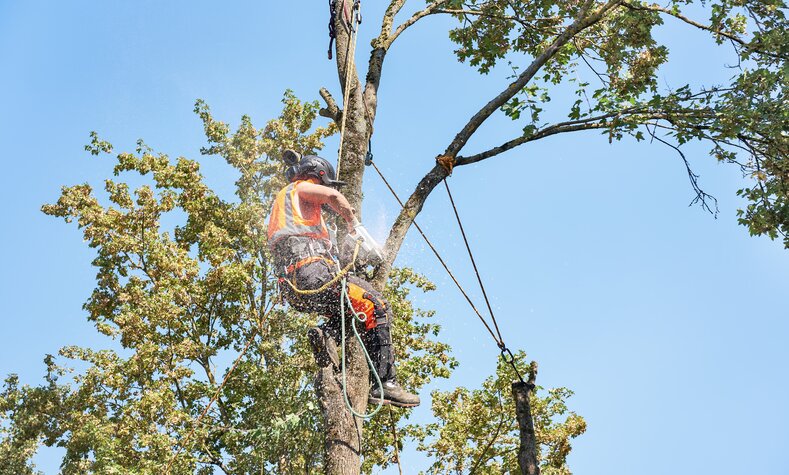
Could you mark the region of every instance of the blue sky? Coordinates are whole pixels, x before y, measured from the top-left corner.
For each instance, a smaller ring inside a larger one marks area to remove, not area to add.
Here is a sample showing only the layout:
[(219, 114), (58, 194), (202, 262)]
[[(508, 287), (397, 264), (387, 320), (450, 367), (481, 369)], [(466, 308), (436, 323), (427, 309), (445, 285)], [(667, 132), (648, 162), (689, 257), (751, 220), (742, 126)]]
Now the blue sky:
[[(524, 349), (540, 363), (539, 384), (568, 387), (576, 392), (569, 405), (588, 420), (589, 431), (575, 442), (569, 465), (577, 474), (746, 473), (789, 473), (788, 401), (786, 296), (789, 256), (780, 243), (752, 237), (736, 222), (737, 190), (746, 183), (735, 168), (714, 162), (701, 147), (691, 144), (686, 150), (705, 190), (719, 198), (719, 219), (688, 205), (693, 196), (682, 164), (673, 151), (657, 143), (609, 142), (596, 133), (552, 137), (456, 172), (450, 182), (506, 340), (512, 349)], [(40, 205), (57, 199), (60, 186), (86, 182), (98, 184), (111, 173), (111, 160), (91, 157), (82, 150), (92, 129), (124, 151), (141, 137), (157, 151), (196, 158), (204, 141), (199, 120), (191, 111), (196, 98), (206, 99), (216, 117), (234, 124), (246, 113), (259, 125), (279, 112), (282, 91), (290, 87), (302, 99), (316, 99), (321, 85), (340, 95), (334, 65), (327, 60), (326, 8), (323, 2), (153, 2), (18, 2), (0, 0), (0, 133), (4, 170), (0, 177), (0, 195), (6, 223), (0, 236), (2, 324), (0, 335), (0, 374), (15, 372), (28, 384), (41, 381), (43, 356), (67, 344), (106, 347), (109, 342), (98, 336), (80, 308), (94, 286), (92, 255), (75, 226), (42, 215)], [(404, 34), (387, 58), (373, 146), (377, 163), (402, 195), (408, 193), (471, 114), (505, 84), (503, 68), (483, 77), (454, 59), (445, 19), (431, 18)], [(497, 349), (417, 235), (411, 234), (397, 264), (413, 266), (440, 285), (436, 292), (418, 299), (423, 306), (437, 310), (443, 333), (461, 364), (451, 379), (427, 388), (475, 387), (493, 370)], [(701, 34), (670, 22), (659, 33), (671, 46), (671, 64), (661, 72), (661, 84), (725, 82), (734, 61), (727, 47), (716, 47)], [(473, 289), (473, 276), (442, 189), (435, 190), (419, 219), (461, 280)], [(398, 206), (372, 173), (366, 179), (364, 220), (373, 234), (383, 238)], [(502, 117), (485, 126), (464, 152), (478, 151), (512, 137), (520, 127)], [(201, 159), (208, 183), (221, 192), (231, 194), (234, 178), (218, 160)], [(362, 60), (380, 17), (383, 2), (366, 2), (358, 55)], [(57, 473), (58, 450), (42, 450), (36, 461), (45, 473)], [(425, 468), (426, 459), (412, 450), (405, 451), (406, 474)], [(338, 141), (328, 140), (325, 155), (332, 159)], [(430, 410), (426, 403), (416, 414), (426, 421)], [(558, 92), (552, 104), (567, 102)]]

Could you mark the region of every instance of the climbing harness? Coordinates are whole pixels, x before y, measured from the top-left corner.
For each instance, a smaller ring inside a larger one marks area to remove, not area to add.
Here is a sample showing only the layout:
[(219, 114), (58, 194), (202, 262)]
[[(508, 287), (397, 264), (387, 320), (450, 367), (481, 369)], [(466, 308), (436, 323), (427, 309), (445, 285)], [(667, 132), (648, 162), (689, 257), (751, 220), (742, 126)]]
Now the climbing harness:
[(317, 289), (298, 289), (294, 283), (287, 279), (283, 278), (282, 280), (288, 284), (294, 292), (300, 295), (315, 295), (323, 292), (341, 280), (345, 278), (345, 276), (354, 266), (361, 244), (358, 240), (351, 260), (344, 268), (340, 269), (338, 264), (338, 271), (337, 275)]

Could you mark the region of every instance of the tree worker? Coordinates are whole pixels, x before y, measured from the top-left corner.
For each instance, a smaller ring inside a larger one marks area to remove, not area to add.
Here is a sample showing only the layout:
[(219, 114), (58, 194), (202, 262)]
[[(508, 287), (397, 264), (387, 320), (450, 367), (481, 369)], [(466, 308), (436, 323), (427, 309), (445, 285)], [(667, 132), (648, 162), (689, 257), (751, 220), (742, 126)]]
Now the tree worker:
[[(268, 227), (268, 240), (278, 271), (282, 293), (292, 307), (300, 311), (319, 313), (329, 318), (329, 324), (335, 327), (341, 316), (342, 280), (338, 280), (320, 293), (302, 294), (298, 291), (319, 289), (336, 278), (340, 269), (338, 256), (347, 261), (350, 247), (353, 254), (359, 254), (358, 249), (351, 245), (343, 246), (346, 252), (339, 253), (335, 235), (325, 223), (322, 210), (332, 211), (340, 216), (346, 225), (350, 244), (360, 240), (357, 246), (368, 252), (360, 258), (368, 259), (381, 256), (379, 247), (355, 216), (355, 210), (337, 189), (346, 183), (336, 180), (335, 170), (328, 161), (315, 155), (302, 156), (288, 149), (282, 156), (288, 166), (286, 177), (290, 183), (278, 193), (273, 205)], [(420, 397), (403, 389), (396, 381), (394, 359), (390, 329), (392, 311), (387, 301), (365, 280), (349, 274), (346, 279), (348, 296), (353, 309), (366, 317), (363, 339), (382, 383), (382, 389), (373, 384), (368, 401), (372, 404), (384, 403), (402, 407), (419, 406)], [(312, 340), (321, 329), (312, 329), (310, 335)]]

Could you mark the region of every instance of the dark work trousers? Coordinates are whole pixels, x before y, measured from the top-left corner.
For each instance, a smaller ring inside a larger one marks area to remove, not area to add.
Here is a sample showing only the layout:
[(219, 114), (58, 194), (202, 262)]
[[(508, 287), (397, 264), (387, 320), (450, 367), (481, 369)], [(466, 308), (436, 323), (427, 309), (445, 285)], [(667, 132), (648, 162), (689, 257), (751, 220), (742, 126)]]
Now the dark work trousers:
[[(348, 294), (355, 311), (363, 313), (366, 318), (363, 340), (382, 382), (395, 380), (394, 358), (390, 328), (392, 313), (390, 306), (380, 293), (374, 289), (370, 283), (353, 275), (346, 275)], [(315, 312), (326, 316), (334, 330), (339, 329), (341, 312), (340, 301), (342, 295), (340, 291), (342, 282), (340, 281), (320, 293), (313, 295), (300, 295), (283, 281), (280, 286), (284, 296), (292, 307), (302, 312)], [(311, 290), (319, 288), (336, 276), (338, 271), (336, 263), (328, 260), (319, 260), (299, 267), (285, 276), (298, 290)], [(351, 315), (346, 301), (346, 315)]]

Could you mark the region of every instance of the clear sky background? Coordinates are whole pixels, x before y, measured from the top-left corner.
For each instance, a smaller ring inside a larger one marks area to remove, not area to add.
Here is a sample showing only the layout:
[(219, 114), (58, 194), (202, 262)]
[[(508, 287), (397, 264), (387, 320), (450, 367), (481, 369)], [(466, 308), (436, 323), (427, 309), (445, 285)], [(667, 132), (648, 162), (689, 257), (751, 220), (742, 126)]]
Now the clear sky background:
[[(736, 225), (736, 209), (744, 204), (734, 194), (747, 183), (735, 167), (718, 164), (696, 144), (685, 148), (705, 190), (720, 199), (718, 220), (689, 203), (693, 196), (683, 165), (674, 152), (659, 143), (613, 143), (593, 132), (539, 141), (477, 165), (459, 168), (450, 181), (507, 342), (540, 363), (539, 383), (547, 387), (567, 386), (576, 392), (568, 405), (588, 420), (588, 432), (574, 442), (569, 466), (577, 474), (789, 474), (789, 413), (787, 293), (789, 255), (779, 242), (749, 237), (746, 228)], [(131, 150), (139, 137), (159, 152), (196, 158), (205, 141), (192, 105), (198, 97), (207, 100), (216, 118), (235, 124), (248, 113), (259, 127), (279, 112), (282, 92), (291, 87), (301, 99), (316, 99), (321, 85), (340, 96), (334, 64), (327, 60), (327, 8), (323, 1), (134, 1), (0, 1), (0, 199), (5, 213), (0, 241), (0, 374), (18, 373), (24, 383), (38, 384), (44, 373), (43, 356), (69, 343), (104, 348), (113, 344), (97, 334), (81, 308), (94, 286), (93, 254), (75, 227), (41, 214), (40, 205), (57, 200), (60, 186), (88, 182), (98, 186), (111, 173), (112, 159), (91, 157), (82, 149), (93, 129), (120, 150)], [(447, 35), (450, 19), (429, 18), (399, 39), (386, 61), (373, 146), (377, 163), (402, 195), (409, 193), (468, 117), (507, 83), (503, 67), (484, 77), (455, 60)], [(414, 413), (420, 421), (430, 419), (428, 390), (477, 385), (494, 370), (497, 349), (417, 235), (411, 233), (398, 260), (431, 277), (440, 287), (418, 303), (434, 310), (461, 365), (449, 381), (438, 381), (422, 392), (426, 403)], [(671, 46), (671, 64), (661, 71), (661, 83), (673, 87), (726, 81), (735, 62), (728, 47), (717, 47), (706, 36), (670, 21), (659, 33)], [(470, 290), (474, 281), (444, 193), (438, 188), (418, 219)], [(397, 213), (396, 204), (372, 172), (366, 180), (364, 220), (373, 234), (382, 239)], [(501, 117), (486, 125), (464, 151), (468, 155), (513, 138), (522, 125)], [(366, 1), (358, 55), (364, 69), (368, 42), (378, 25), (384, 1)], [(235, 177), (218, 159), (200, 158), (209, 184), (229, 197)], [(44, 448), (36, 459), (45, 474), (57, 473), (60, 451)], [(428, 461), (410, 447), (403, 456), (407, 474), (426, 468)], [(328, 140), (324, 155), (333, 160), (338, 140)], [(571, 101), (557, 92), (550, 107)]]

